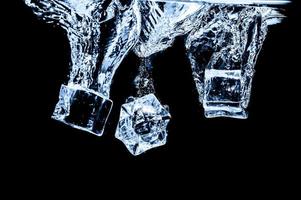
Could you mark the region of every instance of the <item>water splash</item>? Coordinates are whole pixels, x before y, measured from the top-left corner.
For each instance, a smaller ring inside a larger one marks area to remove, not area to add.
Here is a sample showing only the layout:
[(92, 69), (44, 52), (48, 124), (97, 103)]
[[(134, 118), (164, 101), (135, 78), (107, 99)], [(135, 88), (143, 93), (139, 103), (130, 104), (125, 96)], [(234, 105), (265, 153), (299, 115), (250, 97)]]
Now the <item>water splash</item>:
[(186, 41), (187, 54), (191, 64), (193, 75), (199, 95), (199, 99), (205, 110), (205, 116), (210, 118), (215, 117), (247, 118), (246, 109), (250, 100), (252, 79), (254, 74), (256, 61), (266, 36), (269, 25), (277, 23), (284, 17), (276, 9), (268, 7), (240, 6), (218, 5), (213, 5), (207, 13), (201, 19), (200, 25), (190, 32)]
[(175, 37), (186, 34), (193, 28), (194, 24), (197, 20), (199, 15), (204, 8), (204, 4), (200, 4), (194, 3), (186, 4), (166, 2), (144, 1), (140, 1), (139, 4), (142, 15), (142, 19), (141, 34), (138, 42), (135, 48), (135, 53), (140, 57), (148, 57), (156, 53), (164, 50), (172, 45)]
[[(93, 132), (98, 135), (101, 135), (104, 127), (97, 127), (101, 129), (96, 132), (92, 131), (94, 124), (98, 120), (106, 121), (109, 111), (105, 112), (101, 117), (93, 111), (101, 108), (90, 107), (92, 113), (86, 113), (84, 117), (80, 119), (74, 118), (67, 120), (70, 115), (77, 110), (79, 105), (84, 108), (86, 105), (78, 104), (74, 106), (77, 99), (86, 100), (91, 103), (87, 98), (92, 98), (103, 99), (104, 102), (110, 102), (111, 107), (113, 101), (109, 100), (111, 83), (116, 70), (127, 53), (137, 41), (140, 30), (140, 15), (137, 0), (128, 1), (127, 5), (116, 0), (51, 0), (25, 0), (26, 4), (31, 7), (36, 15), (47, 22), (52, 22), (56, 23), (66, 30), (71, 49), (71, 70), (67, 86), (62, 86), (60, 95), (60, 99), (55, 109), (53, 116), (56, 119), (77, 128), (81, 127), (89, 132)], [(61, 96), (67, 94), (85, 95), (85, 98), (74, 99), (74, 95)]]
[(127, 103), (123, 104), (121, 109), (119, 121), (115, 136), (118, 139), (122, 141), (133, 155), (138, 155), (152, 148), (160, 146), (166, 143), (167, 133), (167, 125), (170, 119), (170, 115), (166, 106), (162, 105), (155, 95), (155, 89), (153, 83), (152, 73), (153, 67), (152, 62), (152, 58), (155, 53), (162, 51), (171, 46), (176, 37), (188, 33), (192, 28), (200, 12), (204, 6), (200, 4), (179, 4), (164, 2), (140, 1), (139, 6), (142, 20), (141, 33), (138, 42), (135, 47), (134, 51), (140, 58), (139, 72), (134, 81), (137, 91), (136, 97), (130, 97)]
[(110, 88), (114, 74), (129, 50), (133, 49), (140, 60), (139, 72), (134, 82), (137, 89), (137, 94), (122, 106), (119, 124), (115, 136), (124, 143), (133, 155), (138, 155), (149, 149), (165, 144), (167, 136), (167, 127), (170, 117), (168, 109), (159, 102), (155, 95), (152, 73), (153, 65), (151, 61), (155, 54), (171, 47), (175, 38), (181, 36), (185, 36), (187, 53), (192, 69), (200, 100), (205, 110), (205, 117), (221, 117), (246, 118), (247, 114), (246, 109), (250, 99), (252, 79), (257, 58), (266, 36), (269, 25), (279, 23), (284, 16), (272, 6), (289, 3), (285, 0), (149, 0), (24, 0), (37, 16), (49, 23), (56, 23), (66, 30), (71, 50), (71, 69), (68, 80), (68, 84), (61, 86), (59, 98), (52, 117), (71, 126), (101, 136), (113, 103), (110, 99)]

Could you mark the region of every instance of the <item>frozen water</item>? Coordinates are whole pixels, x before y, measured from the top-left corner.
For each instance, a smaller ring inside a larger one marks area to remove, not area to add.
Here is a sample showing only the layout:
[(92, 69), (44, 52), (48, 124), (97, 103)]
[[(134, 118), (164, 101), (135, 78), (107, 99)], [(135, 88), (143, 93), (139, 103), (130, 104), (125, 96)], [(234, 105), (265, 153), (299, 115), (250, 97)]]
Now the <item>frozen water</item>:
[(252, 78), (254, 74), (254, 67), (259, 53), (267, 33), (268, 25), (278, 22), (282, 16), (275, 9), (267, 7), (237, 6), (217, 5), (213, 5), (208, 13), (202, 17), (200, 26), (194, 29), (187, 37), (186, 44), (189, 59), (191, 63), (194, 78), (199, 95), (199, 99), (205, 110), (205, 116), (210, 118), (213, 117), (222, 117), (245, 118), (247, 117), (246, 109), (250, 100)]
[(112, 101), (103, 97), (91, 90), (88, 90), (75, 85), (76, 86), (68, 86), (62, 85), (60, 92), (59, 99), (54, 111), (52, 118), (62, 122), (75, 128), (89, 132), (98, 136), (101, 136), (103, 133), (105, 124), (112, 107)]
[[(71, 88), (81, 88), (79, 94), (84, 90), (88, 93), (94, 93), (109, 102), (110, 87), (114, 73), (129, 50), (131, 49), (138, 39), (141, 23), (137, 0), (128, 1), (127, 4), (121, 3), (117, 0), (41, 0), (37, 1), (33, 0), (25, 0), (26, 4), (31, 7), (36, 15), (48, 22), (55, 22), (66, 30), (70, 45), (71, 53), (71, 70), (67, 86)], [(66, 113), (62, 116), (58, 116), (60, 112), (54, 112), (53, 118), (66, 122), (65, 118), (73, 113)], [(60, 109), (63, 110), (65, 109), (59, 105), (67, 105), (71, 100), (67, 98), (65, 103), (60, 102), (65, 100), (65, 98), (61, 98), (56, 107), (56, 110)], [(110, 113), (99, 113), (104, 115), (103, 118), (107, 118)], [(75, 128), (81, 125), (74, 124)], [(96, 134), (103, 132), (100, 130)], [(72, 124), (71, 120), (68, 124)], [(84, 131), (87, 128), (83, 127)], [(102, 129), (105, 127), (98, 127)]]
[(122, 105), (118, 126), (116, 132), (115, 137), (123, 142), (126, 146), (129, 151), (134, 155), (138, 155), (152, 148), (160, 146), (166, 144), (167, 130), (166, 132), (167, 125), (170, 119), (170, 115), (166, 108), (162, 106), (156, 97), (152, 94), (149, 94), (142, 97), (133, 99), (133, 101)]

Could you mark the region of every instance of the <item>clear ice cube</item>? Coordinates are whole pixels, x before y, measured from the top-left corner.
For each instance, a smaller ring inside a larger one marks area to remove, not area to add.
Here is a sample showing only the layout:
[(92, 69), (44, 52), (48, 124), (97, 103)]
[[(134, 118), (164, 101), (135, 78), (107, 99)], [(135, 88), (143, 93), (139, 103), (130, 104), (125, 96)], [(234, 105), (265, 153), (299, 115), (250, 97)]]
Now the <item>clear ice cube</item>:
[(103, 133), (107, 119), (112, 107), (112, 101), (90, 90), (76, 86), (68, 86), (62, 85), (60, 90), (59, 99), (52, 116), (52, 118), (59, 121), (78, 129), (89, 132), (98, 136), (101, 136)]
[(254, 67), (259, 53), (267, 33), (267, 26), (278, 20), (270, 20), (283, 17), (274, 8), (268, 7), (218, 5), (212, 5), (208, 13), (202, 16), (200, 25), (190, 32), (186, 40), (187, 53), (192, 67), (193, 75), (199, 95), (199, 100), (203, 105), (205, 112), (205, 116), (209, 118), (218, 117), (247, 118), (247, 114), (246, 109), (250, 99), (252, 79), (254, 74)]
[(132, 155), (138, 155), (152, 148), (160, 146), (166, 144), (167, 132), (167, 126), (171, 117), (167, 109), (163, 106), (161, 104), (155, 96), (154, 94), (149, 94), (142, 97), (134, 98), (133, 101), (123, 104), (121, 108), (120, 118), (115, 135), (115, 137), (123, 142)]

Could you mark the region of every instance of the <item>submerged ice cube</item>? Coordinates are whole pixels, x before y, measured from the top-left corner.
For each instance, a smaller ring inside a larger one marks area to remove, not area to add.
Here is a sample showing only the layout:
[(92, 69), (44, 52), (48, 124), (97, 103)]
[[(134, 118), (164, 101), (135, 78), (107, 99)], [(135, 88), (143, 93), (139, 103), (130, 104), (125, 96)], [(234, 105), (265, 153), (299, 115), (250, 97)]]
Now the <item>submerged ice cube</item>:
[(212, 5), (211, 9), (201, 19), (200, 26), (191, 31), (186, 40), (187, 53), (192, 67), (193, 75), (199, 95), (199, 99), (205, 110), (205, 117), (216, 117), (247, 118), (246, 110), (250, 99), (252, 79), (257, 58), (267, 33), (268, 25), (279, 22), (279, 18), (283, 17), (274, 8), (268, 7), (264, 7), (233, 5)]
[(241, 70), (205, 70), (205, 80), (204, 95), (203, 104), (205, 111), (205, 116), (209, 118), (213, 117), (224, 116), (230, 116), (234, 118), (246, 118), (247, 116), (245, 110), (241, 108), (240, 104), (241, 100)]
[(115, 137), (123, 142), (129, 151), (134, 155), (138, 155), (152, 148), (160, 146), (166, 144), (167, 130), (167, 126), (170, 119), (170, 115), (167, 109), (161, 105), (157, 98), (153, 94), (149, 94), (139, 98), (135, 98), (132, 102), (126, 103), (122, 105), (118, 126), (116, 132)]
[(62, 85), (60, 91), (59, 100), (57, 104), (53, 113), (52, 118), (78, 129), (89, 132), (98, 136), (101, 136), (103, 133), (104, 127), (107, 120), (107, 117), (111, 110), (112, 106), (112, 101), (90, 90), (84, 89), (77, 86), (68, 86)]

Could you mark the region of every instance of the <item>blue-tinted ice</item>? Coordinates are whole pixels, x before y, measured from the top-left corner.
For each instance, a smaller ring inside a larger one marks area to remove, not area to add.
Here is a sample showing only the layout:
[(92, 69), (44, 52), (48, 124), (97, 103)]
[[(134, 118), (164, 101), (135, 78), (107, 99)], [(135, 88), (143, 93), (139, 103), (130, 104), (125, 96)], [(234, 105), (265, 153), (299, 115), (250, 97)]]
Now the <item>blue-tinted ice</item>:
[(134, 81), (137, 92), (135, 96), (130, 98), (121, 108), (120, 118), (115, 137), (122, 141), (133, 155), (138, 155), (154, 147), (160, 146), (166, 143), (167, 133), (167, 125), (170, 119), (170, 114), (157, 98), (152, 75), (153, 64), (151, 62), (155, 54), (171, 47), (176, 37), (185, 37), (185, 45), (188, 58), (192, 68), (193, 76), (199, 95), (199, 101), (203, 105), (206, 118), (217, 117), (247, 118), (247, 107), (250, 99), (252, 82), (257, 57), (261, 49), (268, 30), (268, 25), (277, 24), (284, 17), (274, 5), (288, 4), (289, 0), (127, 0), (24, 0), (37, 16), (47, 22), (54, 22), (66, 30), (71, 50), (71, 70), (66, 84), (62, 84), (59, 95), (59, 100), (56, 106), (52, 117), (73, 127), (98, 135), (102, 135), (113, 104), (110, 99), (110, 89), (114, 74), (128, 52), (132, 49), (140, 60), (139, 71)]

